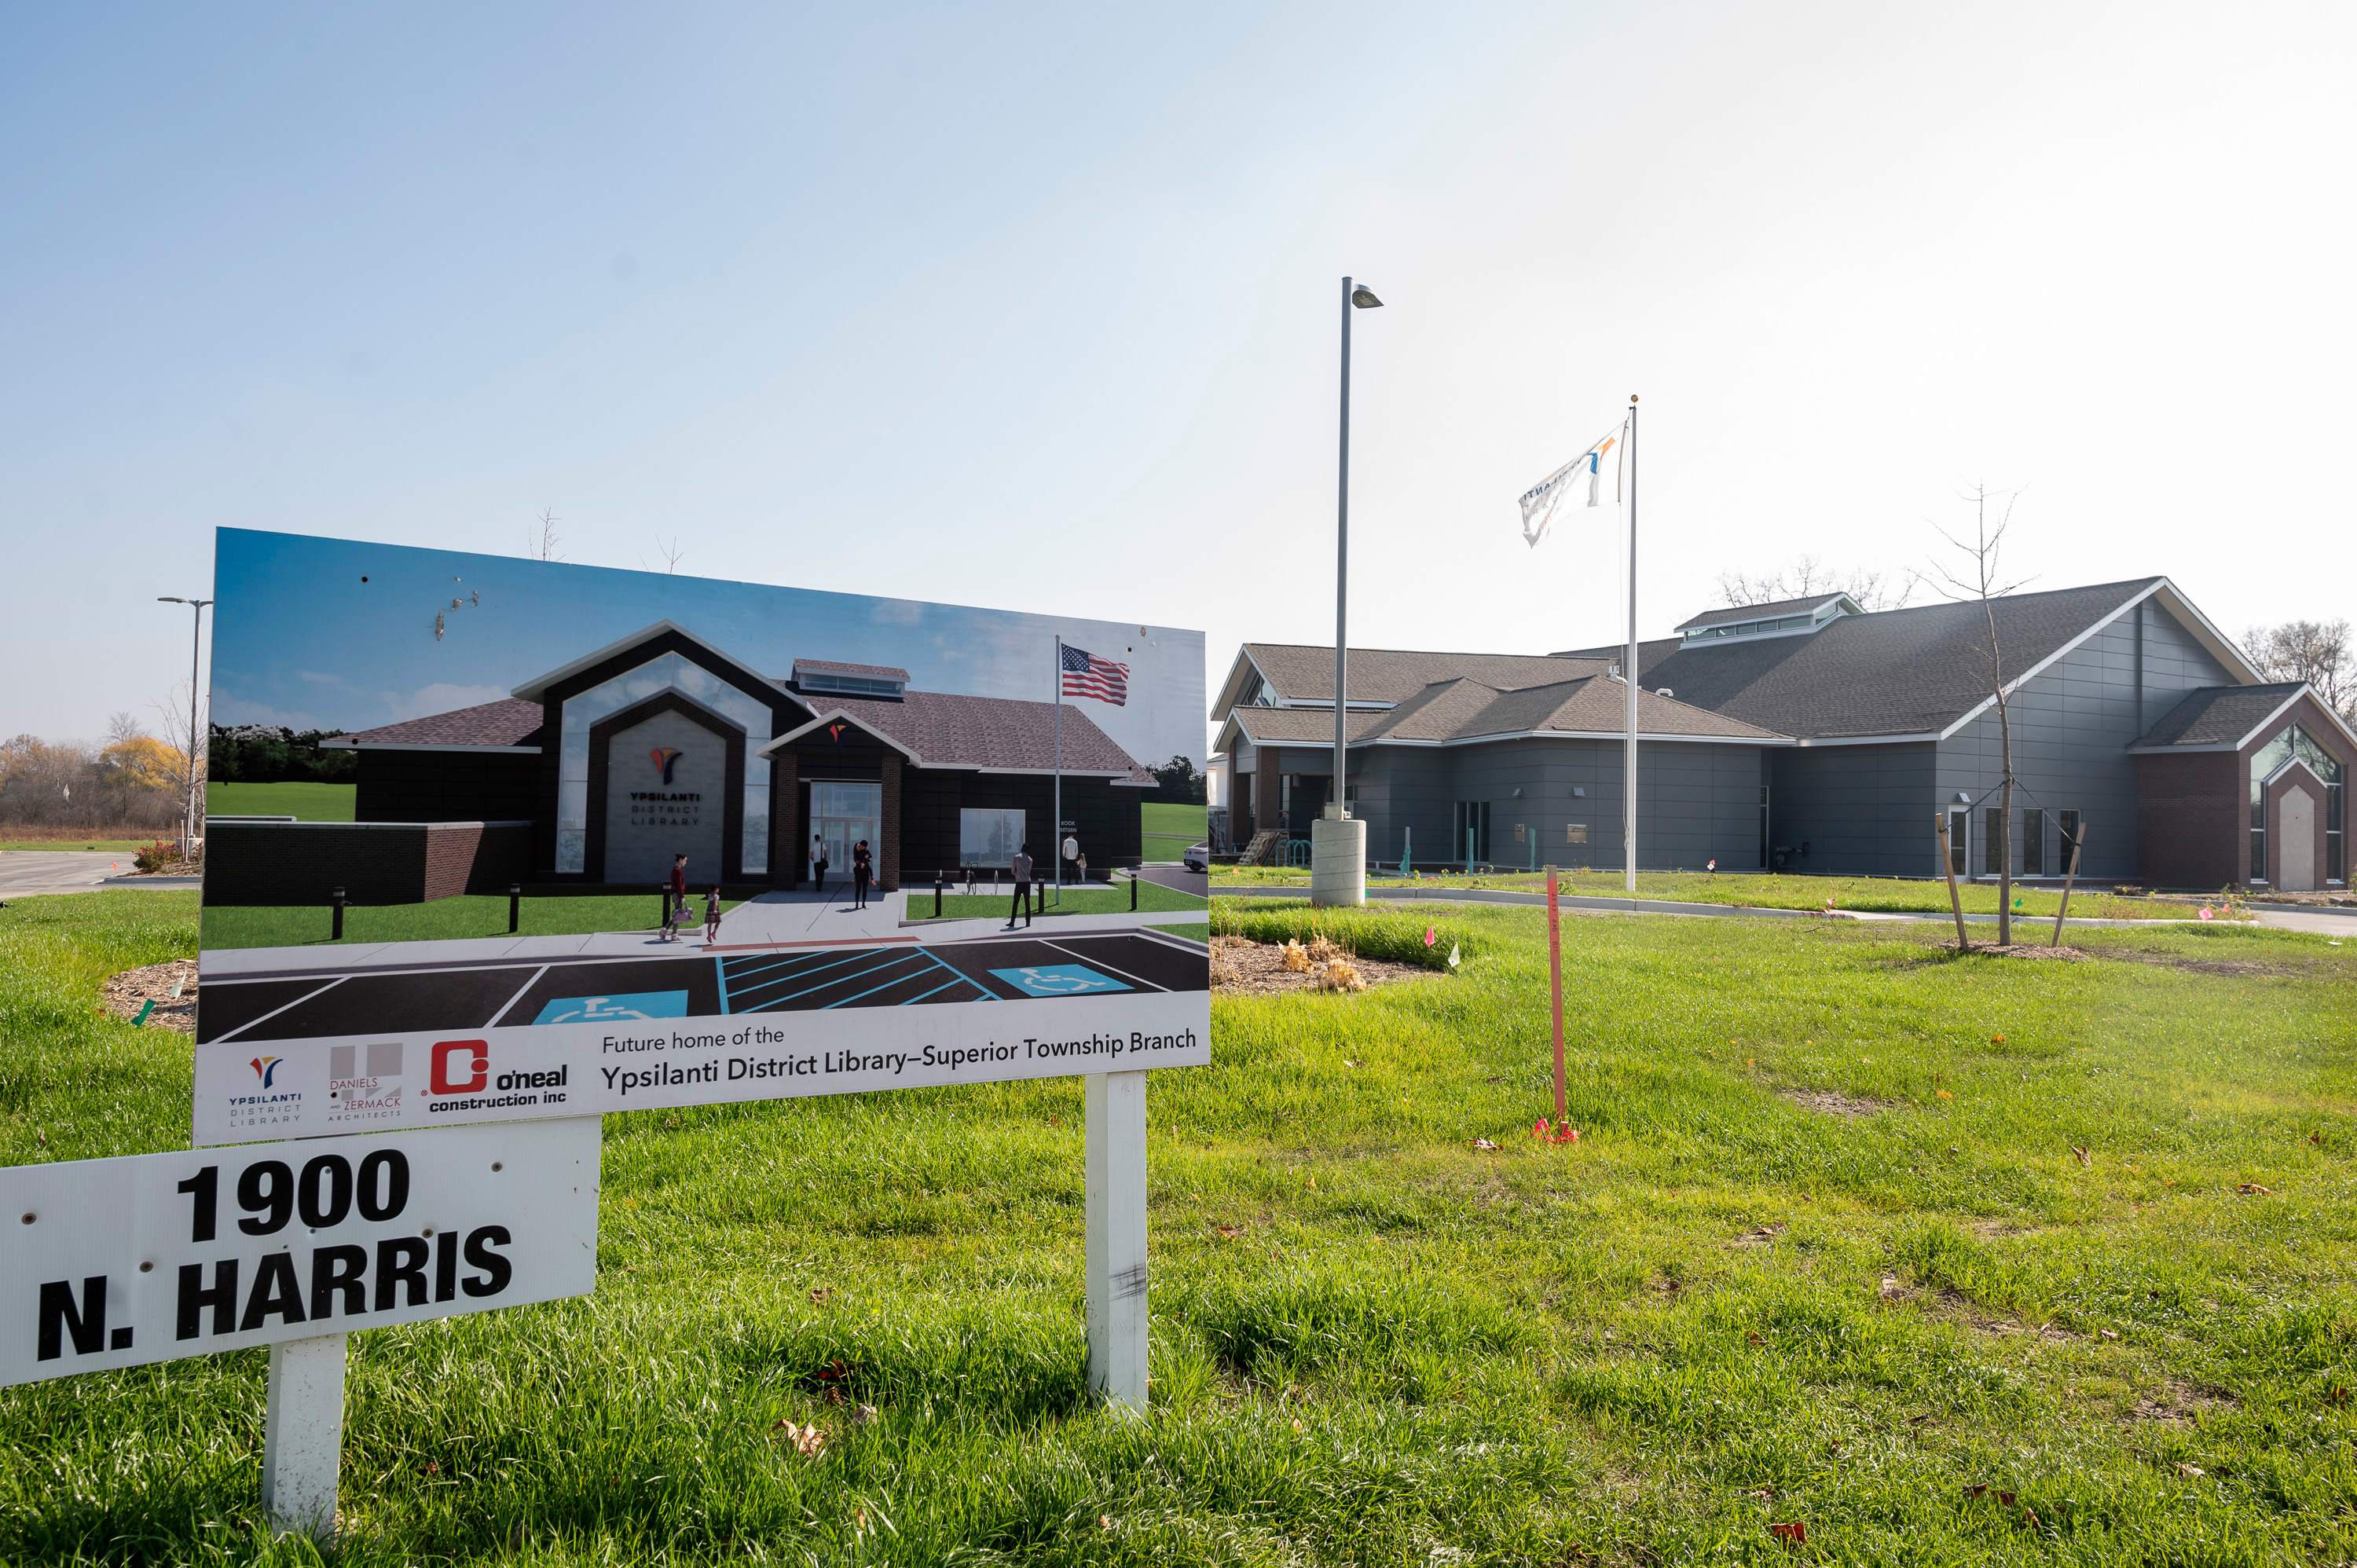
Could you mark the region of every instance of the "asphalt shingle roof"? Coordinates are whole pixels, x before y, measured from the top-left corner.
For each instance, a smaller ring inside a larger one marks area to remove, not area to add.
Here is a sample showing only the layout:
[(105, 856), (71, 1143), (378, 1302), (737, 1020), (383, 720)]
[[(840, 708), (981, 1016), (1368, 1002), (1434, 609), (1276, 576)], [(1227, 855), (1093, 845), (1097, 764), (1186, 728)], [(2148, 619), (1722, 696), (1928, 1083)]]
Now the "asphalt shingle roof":
[[(1434, 682), (1468, 678), (1503, 691), (1602, 673), (1605, 661), (1591, 658), (1353, 649), (1350, 650), (1348, 677), (1351, 699), (1394, 703), (1409, 701)], [(1288, 700), (1333, 700), (1333, 646), (1248, 643), (1244, 646), (1254, 664), (1278, 693)]]
[[(809, 698), (813, 709), (822, 714), (840, 709), (854, 721), (900, 744), (930, 766), (966, 766), (1000, 768), (1049, 769), (1056, 764), (1056, 704), (1036, 701), (911, 692), (899, 702), (828, 694)], [(1062, 766), (1066, 772), (1101, 775), (1132, 775), (1142, 771), (1139, 765), (1109, 738), (1078, 703), (1062, 706)]]
[(2302, 687), (2299, 682), (2243, 686), (2217, 686), (2200, 688), (2190, 693), (2161, 717), (2150, 731), (2132, 744), (2135, 748), (2239, 744)]
[[(1645, 688), (1671, 687), (1681, 701), (1802, 738), (1939, 733), (1988, 699), (1990, 685), (1986, 654), (1988, 623), (1982, 603), (1975, 600), (1837, 618), (1811, 635), (1726, 639), (1688, 648), (1673, 639), (1643, 644), (1638, 664)], [(2005, 678), (2015, 680), (2161, 581), (2147, 578), (2049, 592), (2015, 595), (1991, 601)], [(1594, 658), (1601, 650), (1556, 656)]]
[(1680, 623), (1675, 629), (1682, 631), (1703, 627), (1774, 618), (1783, 616), (1813, 611), (1844, 596), (1837, 591), (1802, 598), (1737, 607), (1728, 607), (1708, 610)]
[[(1525, 733), (1620, 734), (1625, 724), (1625, 690), (1619, 682), (1593, 676), (1503, 691), (1469, 678), (1435, 682), (1388, 711), (1351, 711), (1345, 717), (1350, 742), (1383, 741), (1442, 743)], [(1639, 692), (1640, 734), (1776, 742), (1784, 736), (1651, 692)], [(1333, 733), (1332, 710), (1237, 707), (1232, 717), (1257, 745), (1329, 745)]]
[(336, 737), (328, 745), (539, 746), (544, 713), (540, 702), (506, 698), (481, 704)]

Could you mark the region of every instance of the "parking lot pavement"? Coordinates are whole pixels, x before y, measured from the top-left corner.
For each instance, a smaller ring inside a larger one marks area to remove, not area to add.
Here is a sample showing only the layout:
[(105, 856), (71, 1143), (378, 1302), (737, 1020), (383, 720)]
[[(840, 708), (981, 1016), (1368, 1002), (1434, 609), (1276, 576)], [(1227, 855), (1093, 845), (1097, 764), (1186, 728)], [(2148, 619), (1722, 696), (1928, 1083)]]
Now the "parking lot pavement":
[(2357, 910), (2334, 910), (2328, 908), (2302, 909), (2254, 907), (2251, 911), (2257, 923), (2272, 928), (2318, 933), (2346, 940), (2357, 940)]
[(133, 860), (129, 854), (109, 852), (0, 851), (0, 897), (93, 890), (109, 875), (130, 871)]

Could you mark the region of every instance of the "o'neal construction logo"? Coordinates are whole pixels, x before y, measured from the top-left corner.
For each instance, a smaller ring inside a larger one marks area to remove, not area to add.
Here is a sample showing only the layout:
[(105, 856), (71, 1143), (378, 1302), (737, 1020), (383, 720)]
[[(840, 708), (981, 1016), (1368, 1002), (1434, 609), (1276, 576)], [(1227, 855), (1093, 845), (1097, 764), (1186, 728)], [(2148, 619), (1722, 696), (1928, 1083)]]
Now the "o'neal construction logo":
[(286, 1129), (303, 1122), (305, 1096), (301, 1090), (281, 1086), (279, 1079), (287, 1064), (284, 1058), (258, 1056), (248, 1063), (256, 1079), (256, 1092), (231, 1097), (229, 1103), (230, 1125), (234, 1129)]
[(493, 1081), (490, 1069), (490, 1046), (484, 1039), (437, 1041), (430, 1049), (430, 1073), (426, 1108), (428, 1113), (562, 1102), (568, 1099), (569, 1064), (549, 1071), (503, 1071)]
[(661, 783), (666, 787), (673, 784), (675, 768), (684, 754), (681, 749), (658, 746), (650, 751), (650, 757), (660, 776)]

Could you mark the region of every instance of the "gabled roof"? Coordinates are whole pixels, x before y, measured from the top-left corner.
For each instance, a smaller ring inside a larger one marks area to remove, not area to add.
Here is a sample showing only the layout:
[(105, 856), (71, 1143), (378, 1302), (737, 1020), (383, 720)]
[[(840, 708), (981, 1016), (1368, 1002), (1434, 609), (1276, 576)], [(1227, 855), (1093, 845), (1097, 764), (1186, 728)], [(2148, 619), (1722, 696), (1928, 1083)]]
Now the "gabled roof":
[(720, 665), (749, 678), (748, 692), (780, 691), (779, 683), (760, 676), (716, 646), (666, 618), (552, 671), (511, 688), (511, 696), (538, 702), (549, 688), (620, 655), (640, 644), (671, 633), (710, 654)]
[[(2255, 682), (2258, 677), (2241, 654), (2163, 577), (2153, 577), (1993, 599), (1933, 605), (1836, 618), (1810, 637), (1716, 641), (1690, 647), (1671, 639), (1644, 644), (1640, 651), (1641, 680), (1647, 688), (1672, 687), (1680, 699), (1803, 740), (1934, 738), (1953, 731), (1991, 705), (1986, 650), (1990, 614), (1995, 616), (2005, 681), (2015, 689), (2147, 597), (2162, 606), (2232, 673)], [(1595, 657), (1600, 649), (1566, 657)]]
[[(2242, 686), (2210, 686), (2190, 692), (2128, 749), (2137, 751), (2239, 750), (2262, 736), (2279, 731), (2301, 696), (2314, 696), (2313, 687), (2303, 681)], [(2319, 698), (2313, 704), (2338, 731), (2353, 754), (2357, 754), (2357, 735)]]
[[(1608, 660), (1592, 658), (1383, 650), (1351, 647), (1348, 660), (1349, 699), (1351, 704), (1389, 704), (1407, 700), (1433, 682), (1467, 677), (1504, 690), (1602, 673)], [(1211, 716), (1217, 718), (1240, 701), (1248, 676), (1256, 671), (1271, 690), (1285, 701), (1333, 703), (1334, 650), (1332, 646), (1244, 643)]]
[(364, 748), (505, 750), (539, 751), (544, 710), (540, 703), (510, 698), (323, 740), (322, 746), (343, 749)]
[(1837, 591), (1802, 598), (1707, 610), (1679, 624), (1674, 629), (1684, 631), (1702, 627), (1773, 618), (1805, 613), (1812, 614), (1847, 597), (1846, 594)]
[[(1450, 746), (1513, 737), (1617, 738), (1625, 732), (1625, 688), (1617, 681), (1595, 676), (1505, 691), (1469, 678), (1431, 682), (1412, 697), (1386, 710), (1346, 712), (1346, 736), (1350, 745)], [(1695, 740), (1781, 744), (1787, 737), (1652, 692), (1640, 691), (1638, 714), (1640, 740)], [(1233, 709), (1230, 721), (1256, 745), (1331, 746), (1333, 710), (1246, 707)]]
[[(1056, 703), (1028, 700), (971, 696), (911, 691), (898, 702), (844, 695), (828, 697), (826, 722), (838, 714), (890, 744), (920, 766), (1024, 773), (1051, 771), (1056, 766)], [(1062, 767), (1064, 772), (1152, 783), (1154, 778), (1108, 737), (1077, 704), (1066, 703), (1062, 710)], [(771, 755), (819, 726), (813, 723), (759, 748), (759, 755)]]

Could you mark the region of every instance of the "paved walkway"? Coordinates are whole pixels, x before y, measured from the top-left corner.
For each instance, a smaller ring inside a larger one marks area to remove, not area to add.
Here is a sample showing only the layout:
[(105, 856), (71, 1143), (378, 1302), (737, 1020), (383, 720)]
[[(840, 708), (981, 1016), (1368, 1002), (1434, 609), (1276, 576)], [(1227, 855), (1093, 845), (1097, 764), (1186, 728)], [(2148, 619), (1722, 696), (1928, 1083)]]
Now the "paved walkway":
[(110, 852), (0, 851), (0, 897), (95, 890), (109, 875), (133, 871), (133, 857), (128, 854)]

